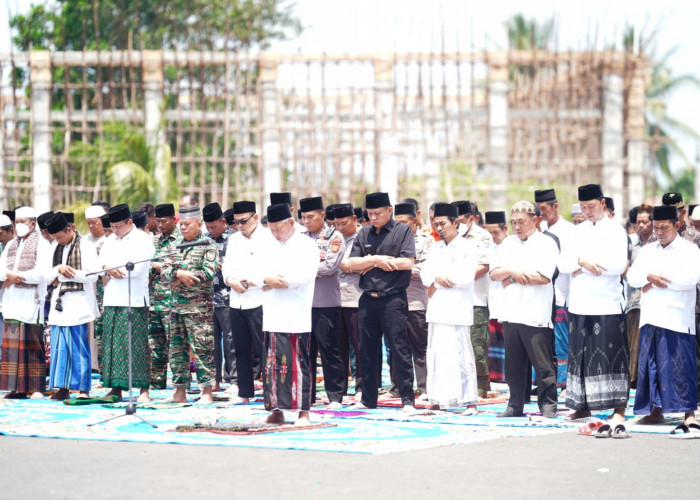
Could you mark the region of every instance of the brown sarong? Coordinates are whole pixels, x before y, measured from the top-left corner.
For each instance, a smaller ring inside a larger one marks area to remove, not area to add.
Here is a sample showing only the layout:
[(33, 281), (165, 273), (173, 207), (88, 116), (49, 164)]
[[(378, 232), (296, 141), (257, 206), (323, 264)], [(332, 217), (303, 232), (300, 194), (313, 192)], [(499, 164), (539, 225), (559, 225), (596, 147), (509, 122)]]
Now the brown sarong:
[(36, 324), (28, 324), (6, 319), (4, 323), (4, 334), (2, 344), (2, 362), (0, 366), (0, 390), (22, 393), (44, 392), (46, 388), (46, 362), (43, 326)]

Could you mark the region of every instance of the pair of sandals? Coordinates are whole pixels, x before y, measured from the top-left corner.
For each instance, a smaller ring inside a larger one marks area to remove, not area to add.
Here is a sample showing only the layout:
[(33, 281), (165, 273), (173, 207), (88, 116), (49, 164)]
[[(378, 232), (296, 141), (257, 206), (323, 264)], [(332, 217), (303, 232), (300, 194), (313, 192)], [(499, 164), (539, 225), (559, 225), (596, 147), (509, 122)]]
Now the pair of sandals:
[(672, 439), (700, 439), (700, 425), (693, 423), (688, 424), (681, 424), (679, 425), (671, 431), (669, 437)]
[(617, 424), (613, 427), (611, 424), (600, 421), (596, 421), (594, 422), (590, 422), (581, 427), (577, 432), (582, 435), (592, 435), (598, 438), (611, 438), (621, 439), (630, 438), (631, 436), (625, 425), (622, 423)]

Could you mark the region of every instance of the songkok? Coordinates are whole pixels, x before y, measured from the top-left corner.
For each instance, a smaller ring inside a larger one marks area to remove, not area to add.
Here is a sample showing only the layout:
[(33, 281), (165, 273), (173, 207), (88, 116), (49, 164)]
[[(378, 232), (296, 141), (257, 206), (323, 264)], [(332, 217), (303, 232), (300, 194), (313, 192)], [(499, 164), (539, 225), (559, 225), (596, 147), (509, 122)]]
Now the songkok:
[(451, 203), (456, 206), (458, 210), (458, 215), (467, 215), (471, 213), (471, 203), (468, 201), (457, 201)]
[(447, 217), (458, 218), (458, 207), (456, 204), (442, 203), (436, 203), (433, 207), (434, 213), (434, 217)]
[(156, 218), (169, 217), (174, 217), (175, 213), (174, 204), (160, 204), (155, 207), (155, 212)]
[(637, 217), (639, 209), (639, 207), (638, 206), (629, 210), (628, 214), (629, 216), (630, 223), (635, 224), (637, 223)]
[(283, 221), (288, 219), (292, 217), (290, 209), (289, 204), (285, 203), (281, 203), (279, 204), (275, 204), (267, 207), (267, 215), (269, 223), (273, 223)]
[(223, 214), (227, 224), (229, 226), (233, 224), (234, 217), (234, 213), (233, 209), (227, 209)]
[(219, 220), (223, 217), (223, 212), (219, 203), (212, 203), (205, 206), (202, 210), (202, 215), (205, 222), (213, 222)]
[(238, 201), (233, 203), (233, 213), (236, 214), (252, 213), (256, 213), (256, 205), (254, 201)]
[(37, 217), (37, 226), (38, 224), (40, 230), (44, 230), (47, 229), (47, 222), (52, 215), (54, 215), (54, 212), (50, 211), (42, 214)]
[(62, 212), (65, 218), (68, 223), (73, 224), (75, 223), (75, 214), (73, 213)]
[(34, 208), (30, 207), (22, 206), (24, 207), (18, 207), (15, 211), (15, 219), (26, 218), (36, 218), (36, 212)]
[(578, 189), (578, 198), (581, 202), (599, 199), (603, 197), (603, 193), (600, 185), (596, 184), (587, 184), (589, 185), (580, 186)]
[(365, 201), (366, 209), (374, 209), (386, 207), (390, 207), (391, 205), (388, 193), (382, 192), (376, 192), (365, 195)]
[(179, 211), (179, 215), (180, 219), (199, 218), (201, 217), (201, 211), (199, 207), (194, 205), (188, 205), (180, 208)]
[(111, 227), (111, 223), (110, 218), (108, 214), (106, 214), (100, 217), (100, 218), (103, 229), (108, 229)]
[(147, 216), (145, 212), (142, 211), (132, 212), (132, 219), (135, 226), (140, 229), (146, 227), (147, 223)]
[(582, 215), (582, 210), (581, 212), (580, 204), (576, 203), (577, 204), (572, 204), (571, 209), (571, 215)]
[(325, 219), (330, 221), (335, 220), (335, 212), (334, 212), (336, 204), (334, 204), (326, 207), (325, 212)]
[(364, 221), (368, 221), (370, 220), (368, 212), (365, 208), (362, 213), (363, 215), (363, 219)]
[(292, 198), (290, 192), (280, 192), (278, 193), (270, 193), (270, 202), (271, 206), (278, 204), (285, 203), (292, 206)]
[(105, 214), (105, 211), (103, 207), (98, 205), (90, 205), (85, 211), (85, 216), (86, 220), (89, 219), (98, 218)]
[(534, 204), (525, 200), (521, 200), (512, 206), (511, 213), (524, 213), (532, 215), (536, 215), (537, 212)]
[(297, 212), (297, 219), (301, 219), (302, 217), (302, 213), (301, 209), (298, 209)]
[(362, 207), (355, 207), (354, 210), (354, 214), (357, 218), (360, 222), (361, 221), (364, 219)]
[(404, 215), (408, 215), (414, 217), (416, 216), (416, 212), (415, 205), (408, 203), (400, 203), (394, 206), (394, 216)]
[(679, 193), (665, 193), (662, 198), (662, 204), (665, 206), (673, 206), (679, 209), (683, 209), (685, 205), (683, 201), (682, 195)]
[(5, 214), (3, 213), (4, 214), (0, 214), (0, 227), (3, 227), (10, 226), (12, 223), (11, 219)]
[(614, 200), (610, 197), (604, 197), (606, 205), (606, 208), (611, 211), (615, 211), (615, 209)]
[(302, 213), (308, 212), (316, 210), (324, 210), (323, 202), (321, 197), (312, 197), (310, 198), (304, 198), (299, 201), (300, 205), (300, 209)]
[(693, 210), (690, 216), (689, 216), (691, 220), (695, 222), (700, 221), (700, 210), (698, 210), (698, 206), (696, 206)]
[(678, 214), (676, 206), (655, 206), (653, 209), (653, 221), (668, 220), (674, 220), (678, 219)]
[(15, 218), (15, 211), (13, 210), (7, 210), (2, 212), (2, 213), (9, 218), (11, 222), (14, 222)]
[(504, 211), (489, 211), (485, 213), (485, 224), (506, 224), (506, 216)]
[(68, 227), (69, 223), (67, 219), (65, 218), (65, 214), (59, 212), (51, 215), (46, 221), (46, 228), (48, 232), (52, 235), (64, 230)]
[[(345, 218), (348, 217), (352, 217), (355, 213), (352, 204), (346, 203), (342, 204), (338, 204), (334, 206), (334, 215), (335, 219)], [(360, 211), (361, 213), (361, 208)]]
[(110, 208), (109, 212), (108, 212), (110, 223), (115, 223), (127, 220), (131, 217), (131, 213), (127, 204), (121, 204)]
[(540, 202), (552, 202), (556, 201), (556, 195), (554, 189), (545, 189), (541, 190), (535, 190), (535, 202), (539, 203)]

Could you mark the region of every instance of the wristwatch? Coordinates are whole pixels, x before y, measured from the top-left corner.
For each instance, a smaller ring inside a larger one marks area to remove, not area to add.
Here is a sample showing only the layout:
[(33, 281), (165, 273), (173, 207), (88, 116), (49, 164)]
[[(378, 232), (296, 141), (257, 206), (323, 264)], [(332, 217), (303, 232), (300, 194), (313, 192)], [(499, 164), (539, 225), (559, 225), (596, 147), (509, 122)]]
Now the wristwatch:
[(512, 284), (516, 283), (516, 280), (511, 276), (509, 276), (508, 279), (509, 283)]

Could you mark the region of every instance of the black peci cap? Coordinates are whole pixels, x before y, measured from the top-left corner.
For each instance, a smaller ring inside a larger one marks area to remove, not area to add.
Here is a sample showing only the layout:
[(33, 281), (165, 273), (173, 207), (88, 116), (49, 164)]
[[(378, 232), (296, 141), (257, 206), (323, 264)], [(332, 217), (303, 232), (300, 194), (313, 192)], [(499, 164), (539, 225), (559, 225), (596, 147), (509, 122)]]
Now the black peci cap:
[(382, 192), (374, 192), (366, 195), (365, 200), (366, 209), (375, 209), (385, 207), (390, 207), (391, 205), (388, 193)]
[(223, 212), (219, 203), (215, 202), (205, 206), (202, 210), (202, 214), (204, 222), (213, 222), (222, 218), (223, 216)]
[(485, 224), (506, 224), (506, 215), (504, 211), (487, 211), (485, 214)]
[(168, 217), (174, 217), (175, 213), (174, 204), (160, 204), (155, 207), (155, 214), (157, 218)]
[(323, 211), (324, 209), (322, 197), (311, 197), (309, 198), (304, 198), (300, 200), (300, 209), (302, 213), (308, 212), (316, 210), (320, 210)]
[(267, 217), (269, 223), (273, 223), (286, 220), (292, 217), (289, 205), (290, 204), (284, 203), (272, 205), (267, 207)]
[(62, 212), (57, 213), (53, 214), (45, 221), (46, 227), (45, 229), (52, 235), (64, 230), (68, 227), (69, 223)]
[(121, 204), (110, 208), (108, 215), (109, 217), (110, 223), (114, 223), (123, 221), (131, 218), (131, 212), (127, 204)]
[(443, 216), (457, 218), (459, 214), (459, 209), (457, 205), (453, 203), (436, 203), (433, 207), (434, 217), (441, 217)]
[(589, 184), (578, 187), (578, 201), (587, 201), (599, 199), (603, 198), (603, 194), (601, 186), (597, 184)]

